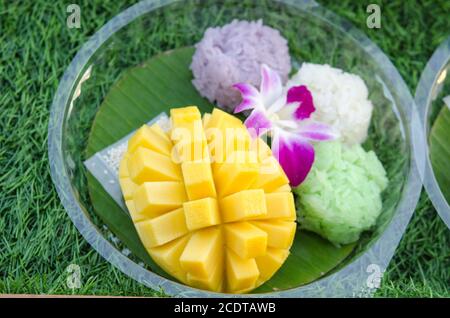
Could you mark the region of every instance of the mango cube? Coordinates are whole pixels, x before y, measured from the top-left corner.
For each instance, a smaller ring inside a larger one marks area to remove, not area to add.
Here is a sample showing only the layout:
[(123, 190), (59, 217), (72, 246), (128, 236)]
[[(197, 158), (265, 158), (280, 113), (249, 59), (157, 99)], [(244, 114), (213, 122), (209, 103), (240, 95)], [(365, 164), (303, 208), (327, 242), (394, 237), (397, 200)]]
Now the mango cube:
[(165, 181), (163, 182), (147, 182), (138, 187), (134, 194), (133, 199), (136, 213), (152, 218), (181, 207), (187, 199), (185, 192), (184, 186), (182, 182)]
[(120, 160), (119, 169), (119, 178), (124, 178), (129, 177), (128, 164), (129, 155), (127, 152), (123, 157), (121, 161)]
[(149, 248), (162, 245), (188, 233), (183, 209), (181, 208), (176, 210), (148, 220), (136, 223), (136, 229), (145, 247)]
[(292, 190), (289, 184), (286, 184), (282, 186), (278, 188), (277, 188), (270, 192), (291, 192)]
[(243, 259), (254, 258), (265, 254), (267, 245), (267, 233), (263, 231), (257, 227), (247, 222), (241, 222), (237, 223), (226, 224), (224, 227), (225, 232), (226, 244), (229, 248)]
[(294, 199), (292, 192), (275, 192), (273, 193), (267, 193), (265, 196), (266, 200), (267, 214), (260, 219), (280, 219), (284, 220), (295, 221), (296, 217), (296, 213)]
[(212, 113), (210, 118), (208, 122), (208, 127), (210, 128), (211, 127), (219, 129), (236, 128), (242, 128), (243, 124), (241, 120), (240, 120), (236, 117), (221, 110), (217, 108), (215, 108)]
[(255, 152), (257, 153), (258, 161), (262, 162), (267, 158), (271, 156), (272, 156), (272, 151), (271, 149), (265, 141), (260, 138), (255, 138), (257, 139), (253, 139), (251, 145), (250, 149)]
[(174, 144), (175, 154), (177, 158), (179, 158), (180, 162), (190, 161), (194, 161), (209, 160), (209, 155), (208, 146), (205, 134), (203, 128), (201, 120), (199, 120), (192, 123), (187, 123), (182, 126), (178, 127), (172, 129), (171, 134), (171, 139)]
[(201, 115), (197, 107), (195, 106), (187, 106), (189, 107), (175, 108), (170, 110), (170, 113), (172, 128), (182, 127), (190, 124), (196, 121), (201, 121)]
[(256, 152), (250, 151), (243, 151), (235, 151), (222, 156), (220, 155), (212, 154), (211, 158), (212, 160), (212, 167), (215, 178), (220, 178), (222, 174), (226, 174), (227, 171), (230, 171), (237, 167), (241, 165), (247, 165), (259, 171), (259, 166)]
[(183, 162), (181, 166), (182, 168), (182, 172), (186, 190), (189, 200), (195, 200), (207, 197), (216, 197), (216, 191), (211, 168), (211, 164), (207, 161), (190, 161), (186, 162)]
[(168, 133), (166, 133), (158, 124), (154, 124), (150, 126), (151, 130), (161, 138), (165, 140), (169, 143), (171, 143), (171, 141), (169, 137)]
[(152, 126), (144, 125), (128, 140), (128, 152), (132, 153), (140, 147), (146, 148), (156, 152), (167, 156), (171, 156), (172, 143), (168, 137), (161, 129), (158, 125)]
[(236, 152), (242, 152), (249, 151), (251, 147), (252, 143), (252, 139), (245, 127), (241, 128), (229, 128), (222, 131), (218, 130), (219, 135), (214, 135), (215, 137), (209, 142), (210, 152), (214, 159), (215, 162), (225, 162), (228, 154)]
[(275, 248), (288, 249), (292, 244), (294, 239), (296, 228), (295, 222), (281, 221), (253, 221), (252, 223), (268, 234), (267, 246)]
[(235, 193), (224, 198), (220, 202), (220, 207), (222, 214), (222, 218), (225, 223), (245, 220), (266, 215), (267, 213), (264, 191), (260, 189), (254, 189), (252, 190), (246, 190), (239, 192)]
[(132, 181), (138, 184), (148, 181), (181, 181), (182, 179), (180, 166), (174, 163), (171, 158), (145, 148), (139, 147), (131, 156), (128, 161), (128, 168)]
[(147, 249), (149, 253), (152, 257), (155, 262), (164, 270), (171, 275), (181, 281), (186, 281), (186, 272), (182, 269), (179, 261), (180, 257), (184, 250), (190, 238), (189, 234), (182, 237), (161, 246), (151, 248)]
[(223, 244), (222, 233), (218, 227), (213, 227), (211, 228), (203, 229), (196, 232), (192, 235), (180, 258), (181, 267), (192, 275), (198, 278), (203, 278), (207, 279), (212, 271), (214, 269), (218, 259), (220, 259), (223, 252)]
[(227, 249), (226, 260), (227, 285), (227, 289), (233, 291), (239, 291), (251, 289), (255, 287), (256, 283), (259, 276), (259, 271), (255, 259), (244, 259), (239, 256), (229, 249)]
[(236, 128), (232, 129), (226, 129), (226, 154), (232, 153), (238, 151), (250, 151), (252, 146), (253, 140), (246, 128)]
[(273, 192), (274, 190), (287, 184), (289, 184), (289, 180), (280, 165), (278, 161), (272, 155), (263, 161), (260, 166), (259, 170), (258, 177), (255, 181), (251, 186), (251, 188), (262, 188), (266, 192)]
[(259, 169), (258, 163), (252, 160), (252, 153), (248, 152), (238, 152), (240, 153), (235, 153), (228, 157), (226, 162), (221, 164), (217, 163), (213, 166), (213, 172), (216, 183), (216, 189), (219, 196), (223, 197), (233, 193), (248, 189), (255, 181), (258, 177)]
[(220, 215), (217, 200), (214, 198), (206, 198), (197, 200), (185, 202), (183, 205), (187, 227), (191, 231), (219, 224), (220, 222)]
[[(221, 291), (223, 287), (224, 266), (224, 262), (223, 257), (217, 260), (215, 266), (210, 275), (206, 278), (199, 278), (189, 273), (187, 275), (187, 280), (188, 284), (197, 288), (204, 289), (217, 292)], [(221, 257), (224, 254), (222, 253)]]
[(289, 251), (285, 249), (267, 248), (266, 253), (255, 258), (256, 263), (259, 271), (260, 272), (260, 276), (258, 280), (262, 283), (268, 280), (275, 274), (285, 261), (289, 255)]
[(125, 203), (129, 213), (134, 223), (141, 221), (146, 219), (147, 218), (143, 215), (136, 213), (134, 202), (133, 200), (126, 200)]
[(222, 264), (217, 264), (216, 269), (214, 269), (212, 275), (208, 278), (198, 278), (194, 276), (189, 273), (187, 275), (187, 283), (191, 286), (201, 289), (207, 290), (215, 292), (219, 292), (222, 290), (223, 282), (223, 273), (221, 267), (223, 267)]
[(209, 113), (204, 113), (202, 120), (204, 130), (205, 130), (209, 127), (208, 126), (211, 116), (211, 114)]
[[(225, 147), (227, 140), (227, 133), (235, 134), (234, 130), (238, 131), (240, 130), (246, 132), (246, 129), (241, 120), (223, 111), (216, 108), (212, 113), (208, 120), (208, 124), (206, 130), (205, 128), (205, 133), (210, 146), (210, 151), (213, 155), (218, 149), (219, 155), (223, 156)], [(228, 140), (231, 141), (230, 136), (228, 136)]]
[(129, 177), (124, 177), (119, 179), (119, 182), (122, 189), (124, 199), (127, 200), (132, 199), (133, 197), (133, 195), (138, 186), (138, 185), (133, 182)]

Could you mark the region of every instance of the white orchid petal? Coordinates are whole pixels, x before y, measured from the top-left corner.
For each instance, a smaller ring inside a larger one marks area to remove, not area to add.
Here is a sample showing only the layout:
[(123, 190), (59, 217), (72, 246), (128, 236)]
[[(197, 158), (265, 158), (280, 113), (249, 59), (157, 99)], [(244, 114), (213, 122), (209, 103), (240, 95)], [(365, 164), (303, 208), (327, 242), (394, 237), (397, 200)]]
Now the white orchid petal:
[(268, 67), (267, 65), (263, 64), (261, 67), (261, 79), (260, 92), (264, 102), (266, 108), (270, 107), (280, 96), (282, 94), (283, 88), (281, 79), (277, 72)]

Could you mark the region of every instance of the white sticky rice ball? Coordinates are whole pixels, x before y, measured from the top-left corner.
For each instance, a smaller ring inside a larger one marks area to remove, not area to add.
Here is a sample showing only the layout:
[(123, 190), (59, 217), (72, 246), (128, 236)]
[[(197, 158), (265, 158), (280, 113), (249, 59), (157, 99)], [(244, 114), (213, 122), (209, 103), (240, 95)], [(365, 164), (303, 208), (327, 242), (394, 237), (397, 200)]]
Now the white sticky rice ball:
[(264, 63), (277, 72), (285, 84), (291, 69), (291, 63), (287, 40), (283, 38), (279, 31), (263, 24), (262, 20), (256, 21), (234, 21), (222, 27), (207, 28), (202, 40), (196, 44), (196, 51), (193, 57), (191, 67), (194, 76), (193, 84), (202, 96), (207, 98), (211, 102), (229, 111), (233, 110), (241, 102), (241, 94), (231, 86), (237, 83), (247, 83), (259, 88), (261, 80), (260, 69)]
[(366, 140), (372, 114), (373, 106), (371, 102), (368, 98), (368, 88), (362, 79), (357, 75), (345, 72), (340, 69), (331, 67), (330, 65), (324, 65), (308, 63), (303, 63), (299, 71), (288, 82), (286, 86), (288, 88), (293, 86), (306, 85), (312, 94), (316, 110), (312, 116), (313, 119), (330, 125), (334, 130), (340, 134), (340, 140), (347, 145), (360, 144)]

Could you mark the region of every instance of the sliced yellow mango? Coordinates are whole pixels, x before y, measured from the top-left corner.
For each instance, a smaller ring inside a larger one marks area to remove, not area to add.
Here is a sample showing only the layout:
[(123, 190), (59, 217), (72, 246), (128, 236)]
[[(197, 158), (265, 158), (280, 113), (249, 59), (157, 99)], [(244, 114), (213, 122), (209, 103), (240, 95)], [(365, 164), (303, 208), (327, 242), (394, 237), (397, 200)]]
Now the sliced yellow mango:
[(278, 188), (277, 188), (270, 192), (291, 192), (292, 190), (289, 184), (286, 184), (282, 186)]
[(202, 120), (203, 124), (203, 128), (206, 130), (208, 127), (209, 122), (211, 117), (211, 114), (209, 113), (204, 113)]
[(232, 128), (226, 129), (224, 134), (220, 129), (217, 138), (213, 138), (208, 144), (213, 162), (218, 163), (222, 163), (227, 162), (228, 155), (238, 153), (247, 153), (251, 150), (252, 139), (247, 130), (244, 127), (240, 128)]
[(169, 137), (168, 133), (166, 133), (158, 124), (154, 124), (150, 126), (151, 130), (155, 133), (161, 138), (165, 140), (166, 140), (167, 143), (171, 143), (170, 137)]
[(147, 218), (143, 215), (136, 212), (133, 200), (128, 200), (126, 201), (125, 202), (126, 206), (133, 221), (135, 223), (143, 220)]
[(281, 221), (276, 220), (274, 221), (253, 221), (252, 223), (268, 234), (268, 238), (267, 245), (274, 248), (287, 249), (291, 246), (294, 239), (296, 228), (295, 222)]
[(259, 173), (259, 165), (256, 152), (250, 151), (235, 151), (229, 153), (225, 155), (219, 155), (212, 157), (212, 169), (216, 179), (220, 178), (222, 174), (226, 174), (226, 171), (229, 171), (240, 165), (248, 165), (255, 169), (258, 169)]
[(266, 201), (267, 214), (258, 218), (259, 219), (278, 219), (291, 221), (295, 221), (296, 217), (296, 213), (294, 199), (292, 192), (275, 192), (273, 193), (268, 193), (265, 195)]
[(185, 192), (184, 186), (182, 182), (165, 181), (161, 182), (146, 182), (137, 188), (134, 194), (133, 199), (136, 213), (152, 218), (181, 207), (187, 199)]
[(236, 117), (217, 108), (214, 108), (208, 123), (208, 127), (211, 128), (223, 129), (232, 128), (239, 128), (243, 127), (242, 121), (240, 120)]
[(120, 160), (119, 171), (119, 178), (122, 178), (129, 177), (128, 164), (129, 153), (125, 153), (121, 161)]
[(260, 277), (258, 279), (258, 285), (268, 280), (275, 274), (285, 261), (289, 255), (289, 251), (286, 249), (267, 248), (266, 253), (255, 258), (258, 269), (260, 273)]
[(255, 259), (244, 259), (240, 257), (229, 249), (227, 249), (226, 258), (227, 289), (230, 292), (235, 292), (244, 290), (248, 290), (254, 288), (257, 280), (259, 276), (259, 271)]
[(171, 109), (171, 122), (172, 124), (171, 139), (174, 144), (177, 155), (181, 162), (188, 161), (193, 161), (207, 159), (208, 155), (207, 143), (202, 121), (201, 115), (197, 107), (193, 106), (183, 107), (184, 108)]
[(166, 134), (158, 125), (141, 127), (129, 141), (129, 148), (120, 163), (119, 172), (120, 183), (126, 205), (140, 238), (153, 260), (166, 272), (183, 283), (198, 288), (218, 292), (245, 293), (259, 286), (272, 277), (286, 259), (295, 234), (295, 209), (293, 196), (286, 176), (266, 143), (261, 138), (253, 139), (240, 120), (233, 116), (217, 109), (201, 118), (199, 110), (192, 106), (171, 110), (171, 132)]
[(220, 223), (220, 216), (218, 204), (216, 198), (205, 198), (197, 200), (185, 202), (183, 205), (187, 227), (191, 231), (211, 226), (216, 225)]
[(138, 184), (142, 184), (143, 182), (154, 181), (181, 181), (182, 178), (180, 166), (174, 163), (171, 158), (145, 148), (139, 147), (131, 156), (128, 160), (128, 168), (132, 181)]
[(180, 262), (181, 266), (185, 271), (198, 278), (202, 278), (207, 279), (215, 267), (218, 259), (220, 259), (223, 252), (223, 240), (220, 228), (218, 226), (200, 230), (193, 234), (190, 239), (180, 258)]
[(182, 172), (187, 195), (188, 195), (189, 200), (195, 200), (208, 197), (216, 197), (216, 192), (210, 162), (206, 161), (189, 161), (182, 163)]
[(151, 219), (140, 222), (135, 224), (138, 233), (145, 247), (149, 248), (162, 245), (188, 233), (188, 230), (186, 224), (184, 212), (182, 208), (181, 208)]
[(226, 142), (226, 154), (243, 151), (249, 151), (252, 143), (252, 139), (246, 128), (235, 128), (233, 129), (226, 129), (226, 134), (225, 138)]
[(252, 143), (250, 149), (257, 153), (258, 159), (259, 162), (263, 162), (268, 157), (272, 156), (272, 151), (269, 146), (265, 141), (260, 138), (252, 139)]
[(149, 247), (148, 251), (152, 258), (161, 268), (174, 277), (182, 282), (186, 282), (186, 272), (182, 269), (179, 261), (180, 257), (184, 250), (191, 236), (187, 235), (161, 246), (150, 248)]
[(201, 121), (201, 115), (197, 107), (195, 106), (187, 106), (189, 107), (175, 108), (171, 109), (170, 112), (170, 116), (171, 120), (172, 128), (182, 127), (190, 124), (194, 122), (195, 121)]
[(259, 168), (259, 172), (258, 177), (255, 181), (251, 186), (251, 188), (262, 188), (266, 192), (272, 192), (276, 189), (290, 183), (286, 175), (280, 165), (278, 161), (272, 156), (269, 157), (264, 159)]
[(251, 190), (246, 190), (235, 193), (224, 198), (220, 202), (220, 207), (223, 221), (227, 223), (231, 222), (247, 220), (249, 219), (266, 215), (267, 213), (264, 191), (260, 189), (253, 189)]
[(186, 124), (182, 126), (172, 129), (171, 134), (171, 139), (174, 144), (174, 149), (175, 149), (177, 158), (179, 158), (181, 162), (190, 161), (194, 161), (209, 160), (209, 153), (208, 146), (205, 134), (203, 128), (201, 120), (199, 120), (192, 123)]
[(120, 185), (122, 190), (124, 199), (127, 200), (132, 199), (133, 197), (133, 195), (136, 190), (138, 186), (138, 185), (133, 182), (129, 177), (121, 177), (119, 180)]
[(252, 258), (266, 254), (267, 240), (267, 233), (263, 231), (257, 227), (247, 222), (241, 222), (237, 223), (233, 223), (224, 225), (224, 230), (226, 241), (226, 246), (242, 258), (246, 259), (248, 258)]
[(140, 147), (146, 148), (164, 155), (169, 156), (171, 155), (172, 144), (169, 138), (162, 131), (159, 126), (155, 125), (150, 127), (148, 125), (144, 125), (138, 129), (136, 133), (129, 139), (128, 144), (128, 152), (132, 153)]
[[(210, 275), (206, 278), (199, 278), (189, 273), (187, 275), (187, 283), (192, 286), (198, 288), (218, 292), (222, 291), (223, 287), (224, 267), (224, 261), (222, 256), (221, 259), (217, 259), (215, 266)], [(220, 257), (221, 256), (225, 253), (221, 253)]]
[(221, 164), (217, 163), (213, 164), (213, 171), (217, 192), (219, 196), (223, 197), (233, 193), (248, 189), (255, 181), (258, 177), (259, 169), (258, 163), (253, 160), (255, 153), (247, 152), (239, 152), (228, 156), (227, 161)]

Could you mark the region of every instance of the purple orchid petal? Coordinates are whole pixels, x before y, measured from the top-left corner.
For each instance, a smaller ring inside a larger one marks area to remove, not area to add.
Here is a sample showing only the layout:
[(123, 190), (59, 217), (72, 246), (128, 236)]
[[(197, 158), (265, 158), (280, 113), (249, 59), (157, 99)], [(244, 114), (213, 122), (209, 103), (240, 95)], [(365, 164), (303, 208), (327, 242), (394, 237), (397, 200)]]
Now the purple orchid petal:
[(283, 132), (276, 132), (272, 140), (272, 152), (279, 162), (286, 174), (292, 187), (296, 187), (304, 181), (311, 169), (315, 156), (313, 146), (305, 139), (295, 134)]
[(263, 64), (261, 67), (261, 77), (260, 94), (264, 100), (264, 104), (269, 106), (273, 104), (282, 93), (283, 88), (281, 79), (277, 72), (268, 67), (267, 65)]
[(295, 120), (303, 120), (309, 118), (315, 110), (312, 94), (311, 93), (306, 86), (302, 85), (303, 86), (295, 86), (289, 89), (287, 96), (287, 104), (299, 103), (299, 106), (295, 110), (293, 114)]
[(244, 123), (252, 137), (258, 137), (266, 132), (272, 127), (272, 123), (263, 111), (256, 109), (254, 109), (250, 115), (247, 118)]
[(242, 102), (235, 108), (234, 113), (238, 113), (243, 111), (246, 110), (255, 108), (258, 106), (260, 98), (260, 94), (256, 88), (249, 84), (241, 83), (239, 83), (232, 86), (236, 89), (239, 90), (242, 96)]
[(300, 126), (295, 132), (302, 137), (312, 141), (324, 141), (333, 140), (337, 138), (338, 136), (333, 129), (329, 126), (325, 124), (316, 122), (312, 122)]

